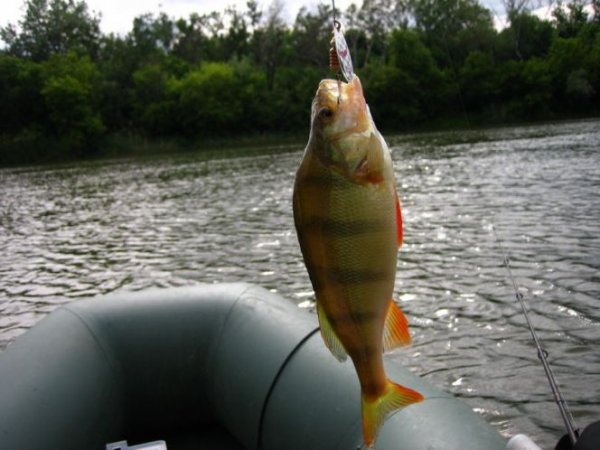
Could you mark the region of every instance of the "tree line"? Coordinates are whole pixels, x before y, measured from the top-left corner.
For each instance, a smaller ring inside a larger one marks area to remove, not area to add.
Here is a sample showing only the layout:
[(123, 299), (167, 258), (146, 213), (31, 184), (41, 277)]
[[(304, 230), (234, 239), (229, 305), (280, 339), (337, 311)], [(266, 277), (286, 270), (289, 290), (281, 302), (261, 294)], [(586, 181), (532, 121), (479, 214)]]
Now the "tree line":
[[(332, 10), (328, 4), (320, 4), (316, 10), (301, 9), (291, 26), (282, 19), (283, 2), (276, 0), (263, 11), (256, 1), (248, 1), (244, 12), (231, 7), (219, 12), (173, 19), (164, 13), (139, 15), (126, 35), (104, 34), (100, 31), (100, 16), (90, 10), (84, 0), (26, 0), (21, 20), (0, 29), (0, 164), (91, 156), (111, 149), (113, 155), (127, 153), (136, 142), (172, 140), (190, 146), (204, 139), (282, 133), (307, 133), (310, 102), (320, 79), (332, 75), (327, 66), (332, 28)], [(531, 3), (525, 0), (505, 0), (509, 25), (501, 30), (494, 28), (493, 14), (476, 0), (366, 0), (338, 14), (345, 27), (345, 36), (377, 125), (387, 132), (426, 127), (512, 122), (596, 115), (600, 110), (600, 0), (593, 0), (593, 14), (587, 14), (583, 0), (555, 7), (551, 20), (543, 20), (530, 13)]]

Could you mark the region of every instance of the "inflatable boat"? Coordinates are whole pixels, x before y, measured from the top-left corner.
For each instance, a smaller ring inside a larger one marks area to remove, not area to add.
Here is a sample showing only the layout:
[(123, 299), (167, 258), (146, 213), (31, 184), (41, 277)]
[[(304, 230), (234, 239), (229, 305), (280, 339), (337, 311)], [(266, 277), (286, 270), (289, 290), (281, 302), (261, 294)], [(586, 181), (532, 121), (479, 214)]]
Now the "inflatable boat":
[[(354, 450), (362, 447), (359, 385), (351, 362), (339, 363), (326, 349), (319, 334), (316, 316), (299, 309), (296, 305), (264, 289), (246, 284), (219, 284), (112, 295), (74, 302), (59, 308), (18, 339), (0, 355), (0, 448), (6, 450), (165, 448), (172, 449), (225, 449)], [(386, 359), (386, 370), (390, 378), (422, 393), (426, 400), (405, 408), (388, 418), (379, 434), (375, 448), (387, 450), (401, 449), (486, 450), (506, 449), (506, 440), (467, 405), (403, 368)]]

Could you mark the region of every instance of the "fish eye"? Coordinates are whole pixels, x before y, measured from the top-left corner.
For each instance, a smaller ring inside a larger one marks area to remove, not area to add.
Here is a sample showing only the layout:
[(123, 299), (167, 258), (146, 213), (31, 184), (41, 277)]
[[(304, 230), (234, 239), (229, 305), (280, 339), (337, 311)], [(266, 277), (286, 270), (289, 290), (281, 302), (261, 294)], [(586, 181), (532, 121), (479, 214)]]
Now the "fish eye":
[(333, 111), (330, 109), (326, 107), (320, 109), (319, 113), (318, 113), (320, 117), (325, 118), (329, 118), (333, 116)]

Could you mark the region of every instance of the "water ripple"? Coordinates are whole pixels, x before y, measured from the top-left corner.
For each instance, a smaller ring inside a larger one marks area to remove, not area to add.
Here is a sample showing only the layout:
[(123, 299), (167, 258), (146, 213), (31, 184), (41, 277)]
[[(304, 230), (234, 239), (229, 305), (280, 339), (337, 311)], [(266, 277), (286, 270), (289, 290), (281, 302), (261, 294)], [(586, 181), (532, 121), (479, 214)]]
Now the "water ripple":
[[(510, 255), (513, 272), (529, 304), (531, 316), (549, 353), (556, 375), (580, 427), (600, 417), (600, 393), (591, 390), (600, 372), (600, 315), (597, 305), (600, 294), (600, 196), (600, 121), (591, 121), (523, 127), (396, 136), (388, 139), (392, 148), (405, 225), (405, 243), (399, 254), (396, 297), (412, 323), (413, 345), (389, 355), (467, 402), (506, 435), (524, 431), (545, 447), (552, 447), (563, 427), (520, 309), (514, 299), (491, 228), (493, 224)], [(141, 161), (112, 161), (87, 164), (0, 170), (0, 349), (63, 302), (116, 291), (242, 280), (257, 283), (296, 301), (301, 307), (314, 311), (314, 297), (297, 245), (291, 210), (293, 176), (300, 159), (301, 146), (209, 158), (189, 154)]]

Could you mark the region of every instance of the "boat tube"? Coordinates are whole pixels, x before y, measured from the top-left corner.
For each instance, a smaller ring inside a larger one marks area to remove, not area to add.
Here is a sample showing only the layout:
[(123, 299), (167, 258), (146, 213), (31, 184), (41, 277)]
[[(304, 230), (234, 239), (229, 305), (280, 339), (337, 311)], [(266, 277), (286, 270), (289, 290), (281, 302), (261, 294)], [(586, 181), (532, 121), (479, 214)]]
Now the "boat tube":
[[(362, 444), (359, 384), (351, 362), (340, 363), (330, 355), (319, 336), (317, 318), (281, 297), (257, 286), (235, 283), (123, 293), (69, 303), (53, 312), (12, 344), (0, 356), (0, 448), (5, 450), (70, 449), (105, 449), (110, 442), (131, 442), (164, 441), (168, 449), (359, 449)], [(426, 400), (405, 408), (388, 418), (379, 434), (375, 449), (505, 450), (505, 439), (463, 402), (438, 389), (401, 366), (386, 359), (386, 370), (390, 378), (422, 393)]]

